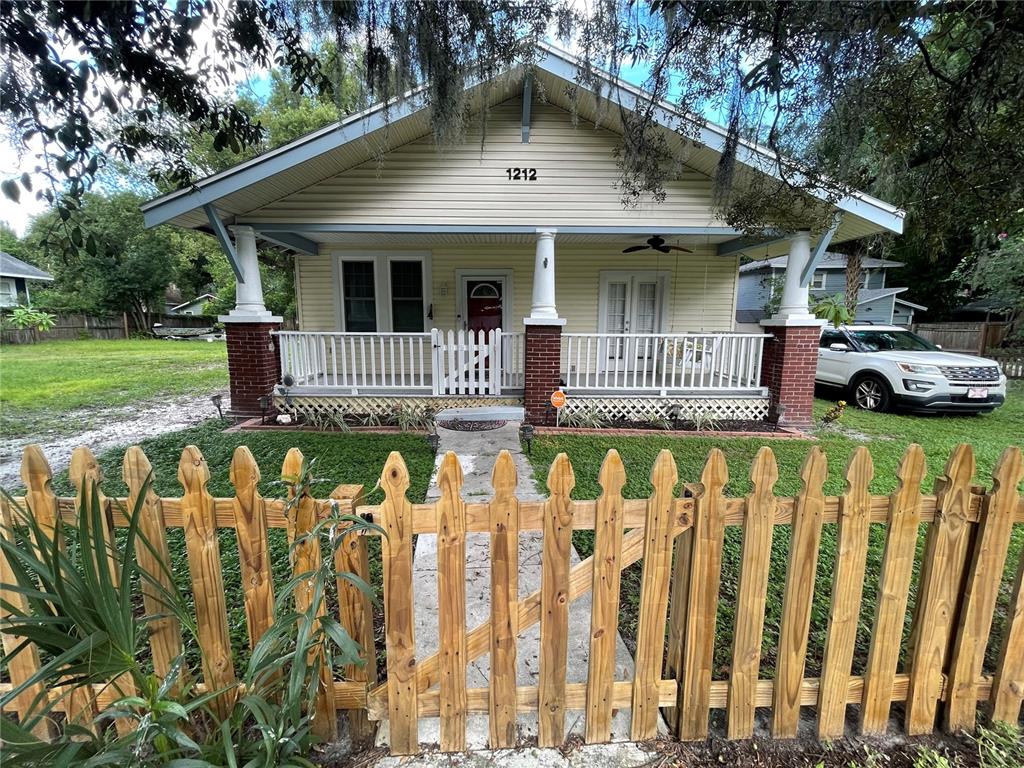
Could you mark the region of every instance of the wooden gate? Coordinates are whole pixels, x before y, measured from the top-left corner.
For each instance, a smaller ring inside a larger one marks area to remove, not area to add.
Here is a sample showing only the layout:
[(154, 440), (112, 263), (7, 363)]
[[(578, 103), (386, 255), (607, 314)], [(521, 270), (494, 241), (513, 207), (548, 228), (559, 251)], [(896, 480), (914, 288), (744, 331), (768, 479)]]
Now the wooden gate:
[(444, 331), (432, 328), (433, 366), (433, 395), (497, 395), (501, 393), (501, 329), (486, 331)]

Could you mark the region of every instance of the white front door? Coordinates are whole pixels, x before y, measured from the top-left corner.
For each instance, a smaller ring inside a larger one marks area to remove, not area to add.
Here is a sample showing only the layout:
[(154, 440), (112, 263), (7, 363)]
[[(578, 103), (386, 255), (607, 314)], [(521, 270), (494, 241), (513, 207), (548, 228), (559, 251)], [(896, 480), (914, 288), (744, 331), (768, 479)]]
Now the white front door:
[[(665, 279), (654, 273), (616, 273), (602, 274), (599, 329), (602, 333), (635, 335), (660, 333), (662, 325), (662, 303)], [(651, 370), (657, 357), (655, 340), (647, 337), (635, 338), (607, 338), (601, 363), (609, 370), (616, 371)]]

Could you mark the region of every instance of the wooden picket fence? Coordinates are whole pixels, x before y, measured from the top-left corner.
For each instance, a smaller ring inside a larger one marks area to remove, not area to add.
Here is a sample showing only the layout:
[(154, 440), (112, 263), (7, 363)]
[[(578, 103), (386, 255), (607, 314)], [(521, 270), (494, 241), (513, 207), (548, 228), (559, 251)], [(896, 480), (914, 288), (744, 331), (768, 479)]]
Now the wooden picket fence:
[[(345, 579), (338, 579), (340, 620), (364, 650), (365, 664), (323, 675), (314, 724), (321, 737), (334, 736), (337, 710), (347, 710), (357, 741), (373, 735), (374, 721), (387, 720), (392, 754), (420, 752), (418, 720), (440, 717), (441, 750), (464, 751), (468, 714), (488, 713), (490, 747), (515, 747), (517, 715), (535, 713), (542, 748), (563, 744), (567, 710), (584, 710), (587, 743), (608, 741), (613, 710), (630, 708), (633, 740), (653, 738), (663, 715), (680, 740), (706, 739), (712, 709), (724, 709), (730, 740), (753, 736), (756, 708), (770, 708), (773, 737), (796, 737), (802, 706), (815, 708), (817, 736), (824, 740), (843, 736), (850, 704), (858, 707), (861, 734), (885, 734), (895, 701), (902, 703), (903, 728), (910, 734), (973, 729), (979, 710), (998, 720), (1017, 722), (1024, 694), (1024, 556), (1018, 567), (994, 675), (983, 674), (983, 663), (1014, 525), (1024, 524), (1019, 485), (1024, 475), (1021, 449), (1008, 447), (996, 465), (989, 490), (971, 484), (976, 467), (971, 447), (956, 448), (930, 495), (921, 492), (925, 452), (912, 444), (899, 465), (894, 493), (872, 496), (873, 464), (867, 448), (857, 448), (845, 469), (846, 491), (838, 497), (824, 495), (827, 461), (821, 448), (812, 448), (801, 470), (802, 488), (794, 498), (773, 495), (779, 472), (771, 449), (762, 447), (750, 468), (751, 492), (741, 499), (725, 496), (728, 474), (724, 454), (711, 450), (700, 479), (677, 495), (678, 472), (671, 452), (661, 451), (650, 474), (652, 492), (647, 499), (623, 499), (626, 474), (617, 451), (609, 451), (597, 475), (602, 492), (597, 500), (574, 500), (575, 473), (567, 457), (560, 453), (550, 468), (546, 501), (518, 501), (515, 461), (504, 451), (493, 468), (491, 500), (468, 503), (462, 496), (463, 475), (455, 454), (446, 454), (438, 472), (439, 501), (422, 505), (408, 501), (409, 475), (400, 454), (392, 452), (381, 473), (382, 504), (365, 506), (360, 485), (339, 486), (329, 499), (263, 499), (256, 488), (261, 474), (247, 447), (237, 448), (230, 468), (235, 498), (212, 498), (206, 489), (210, 471), (197, 447), (186, 447), (179, 466), (180, 499), (146, 495), (141, 530), (153, 546), (139, 553), (142, 566), (160, 576), (155, 557), (168, 561), (165, 528), (184, 527), (206, 685), (218, 687), (234, 683), (217, 528), (236, 530), (250, 644), (273, 622), (274, 586), (269, 563), (268, 528), (286, 528), (291, 539), (312, 530), (328, 503), (371, 518), (387, 532), (382, 544), (387, 679), (377, 682), (371, 602)], [(414, 637), (413, 536), (437, 534), (440, 652), (420, 658)], [(712, 679), (725, 530), (742, 526), (742, 555), (728, 679)], [(815, 577), (823, 525), (837, 525), (837, 551), (820, 679), (805, 676)], [(777, 665), (772, 680), (760, 676), (772, 540), (778, 525), (791, 528)], [(477, 627), (466, 627), (465, 542), (468, 532), (490, 533), (491, 616)], [(887, 527), (869, 653), (863, 676), (851, 674), (872, 523)], [(642, 560), (641, 592), (633, 678), (615, 679), (621, 571)], [(54, 497), (46, 460), (37, 448), (28, 448), (22, 466), (27, 503), (46, 530), (53, 530), (56, 515), (75, 519), (76, 499)], [(593, 592), (587, 682), (566, 682), (570, 601)], [(542, 589), (519, 597), (518, 536), (543, 531)], [(110, 523), (123, 526), (151, 468), (140, 448), (131, 448), (123, 461), (129, 497), (110, 501)], [(540, 623), (539, 685), (516, 685), (517, 636)], [(163, 676), (182, 647), (180, 627), (169, 619), (155, 626), (151, 642), (155, 672)], [(365, 535), (347, 537), (335, 556), (335, 568), (370, 579)], [(903, 671), (898, 671), (920, 525), (927, 527)], [(110, 688), (65, 703), (71, 717), (83, 720), (113, 694)], [(581, 528), (595, 531), (594, 555), (571, 566), (571, 534)], [(100, 480), (97, 463), (85, 448), (72, 457), (72, 481)], [(489, 687), (467, 688), (467, 664), (489, 653)], [(316, 545), (295, 548), (294, 573), (311, 571), (321, 553)], [(22, 652), (8, 666), (15, 684), (38, 666), (38, 657)], [(292, 448), (282, 474), (296, 476), (303, 456)]]

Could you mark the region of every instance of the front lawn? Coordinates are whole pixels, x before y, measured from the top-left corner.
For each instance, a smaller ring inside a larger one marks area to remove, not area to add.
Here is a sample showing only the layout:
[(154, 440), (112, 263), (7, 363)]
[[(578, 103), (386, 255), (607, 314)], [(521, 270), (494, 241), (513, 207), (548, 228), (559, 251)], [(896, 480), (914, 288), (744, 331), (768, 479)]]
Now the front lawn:
[(127, 406), (170, 396), (211, 393), (227, 386), (226, 345), (222, 342), (146, 340), (93, 340), (41, 342), (37, 344), (0, 346), (0, 429), (7, 438), (37, 433), (56, 424), (65, 424), (68, 416), (77, 410)]
[[(286, 453), (291, 447), (298, 447), (308, 459), (315, 459), (313, 492), (319, 498), (326, 498), (337, 485), (343, 483), (360, 483), (365, 486), (368, 501), (376, 504), (383, 498), (381, 492), (374, 490), (389, 452), (395, 450), (402, 452), (410, 474), (410, 499), (418, 502), (424, 499), (434, 463), (434, 454), (423, 437), (407, 434), (327, 433), (272, 431), (222, 433), (228, 422), (212, 420), (197, 427), (163, 435), (140, 444), (153, 465), (155, 491), (162, 497), (178, 497), (183, 492), (176, 476), (183, 447), (192, 444), (198, 446), (206, 458), (211, 474), (208, 490), (214, 497), (231, 497), (234, 493), (228, 475), (232, 453), (238, 445), (248, 445), (261, 469), (261, 493), (267, 498), (284, 496), (285, 489), (280, 482), (280, 469)], [(248, 647), (237, 540), (233, 529), (222, 529), (220, 536), (221, 560), (229, 613), (229, 626), (237, 668)], [(172, 557), (172, 569), (179, 587), (188, 599), (192, 593), (182, 528), (168, 529), (168, 541)], [(126, 489), (121, 479), (124, 449), (106, 451), (98, 457), (104, 476), (103, 491), (109, 496), (124, 496)], [(271, 529), (270, 533), (271, 561), (278, 588), (290, 578), (287, 541), (283, 529)], [(379, 538), (370, 538), (371, 581), (380, 588)], [(58, 495), (75, 495), (67, 471), (55, 477), (54, 488)]]
[[(934, 477), (941, 471), (950, 452), (961, 441), (974, 445), (979, 483), (991, 486), (990, 474), (1001, 452), (1010, 444), (1024, 445), (1024, 382), (1011, 382), (1007, 403), (991, 414), (971, 417), (929, 417), (872, 413), (848, 409), (840, 424), (815, 433), (830, 462), (826, 493), (838, 496), (844, 489), (843, 472), (849, 455), (858, 445), (867, 445), (874, 461), (873, 493), (884, 494), (894, 489), (896, 468), (907, 445), (915, 441), (924, 447), (929, 468), (924, 487), (930, 492)], [(812, 443), (808, 441), (715, 437), (712, 433), (694, 438), (670, 438), (653, 432), (647, 437), (545, 436), (534, 439), (531, 460), (537, 480), (542, 488), (551, 461), (559, 452), (566, 451), (574, 466), (576, 479), (575, 498), (594, 499), (600, 494), (596, 476), (604, 455), (612, 447), (620, 452), (629, 477), (624, 493), (627, 498), (644, 498), (650, 493), (649, 472), (659, 450), (666, 447), (673, 452), (682, 482), (698, 482), (708, 452), (715, 447), (724, 450), (729, 470), (728, 495), (738, 497), (750, 491), (749, 468), (759, 447), (770, 444), (778, 460), (780, 477), (775, 490), (779, 496), (794, 495), (799, 489), (799, 469)], [(738, 583), (742, 530), (731, 526), (726, 533), (716, 649), (716, 678), (725, 677), (730, 660), (730, 647)], [(773, 677), (789, 538), (789, 526), (779, 526), (775, 529), (761, 673), (763, 677)], [(816, 676), (824, 642), (835, 553), (835, 525), (824, 526), (806, 675)], [(859, 675), (866, 660), (885, 533), (884, 525), (872, 525), (868, 567), (854, 672)], [(628, 645), (635, 638), (641, 567), (638, 563), (623, 573), (620, 628)], [(1004, 613), (1009, 597), (1009, 578), (1024, 547), (1024, 526), (1015, 526), (998, 612)], [(593, 552), (593, 532), (577, 530), (573, 540), (582, 558)], [(819, 400), (815, 404), (816, 419), (835, 403)], [(994, 639), (1003, 626), (999, 615), (992, 630)], [(995, 646), (995, 639), (989, 645), (989, 659)]]

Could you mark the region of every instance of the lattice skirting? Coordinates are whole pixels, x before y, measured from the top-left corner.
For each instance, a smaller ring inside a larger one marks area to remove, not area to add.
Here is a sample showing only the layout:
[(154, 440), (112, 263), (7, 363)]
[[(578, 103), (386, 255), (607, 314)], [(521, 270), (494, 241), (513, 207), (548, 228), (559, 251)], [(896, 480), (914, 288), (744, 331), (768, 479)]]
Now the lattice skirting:
[(589, 396), (575, 395), (568, 398), (563, 410), (563, 415), (594, 413), (606, 419), (642, 422), (676, 418), (684, 420), (699, 417), (736, 420), (761, 420), (767, 417), (769, 409), (769, 399), (765, 397), (639, 397)]
[(373, 415), (384, 417), (392, 414), (399, 407), (416, 411), (433, 413), (446, 408), (458, 408), (492, 406), (522, 406), (522, 396), (483, 397), (479, 396), (377, 395), (324, 395), (287, 397), (275, 394), (274, 403), (278, 411), (308, 418), (320, 416), (359, 415)]

